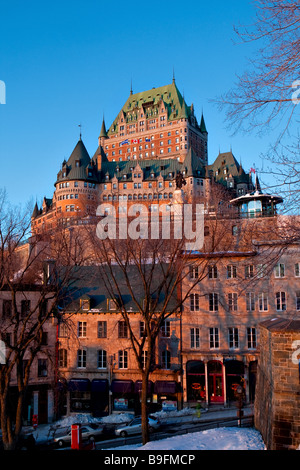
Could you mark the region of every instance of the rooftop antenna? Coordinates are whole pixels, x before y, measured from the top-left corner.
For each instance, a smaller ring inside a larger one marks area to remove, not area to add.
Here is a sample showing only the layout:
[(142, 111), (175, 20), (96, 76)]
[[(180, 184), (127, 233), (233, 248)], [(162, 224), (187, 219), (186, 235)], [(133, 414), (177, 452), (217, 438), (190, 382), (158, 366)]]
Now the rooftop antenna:
[(175, 85), (175, 78), (174, 65), (173, 67), (173, 79), (172, 81)]
[(130, 95), (134, 94), (133, 93), (132, 84), (132, 77), (131, 80), (131, 84)]

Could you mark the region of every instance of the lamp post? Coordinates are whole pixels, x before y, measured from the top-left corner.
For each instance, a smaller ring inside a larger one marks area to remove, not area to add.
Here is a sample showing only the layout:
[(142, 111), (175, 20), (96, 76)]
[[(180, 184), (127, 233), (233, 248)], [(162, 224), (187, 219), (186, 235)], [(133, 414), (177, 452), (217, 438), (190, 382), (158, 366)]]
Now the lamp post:
[(236, 391), (238, 399), (238, 409), (237, 413), (238, 419), (238, 425), (240, 428), (241, 424), (241, 419), (243, 415), (242, 407), (243, 397), (243, 387), (240, 385), (238, 385), (236, 389)]

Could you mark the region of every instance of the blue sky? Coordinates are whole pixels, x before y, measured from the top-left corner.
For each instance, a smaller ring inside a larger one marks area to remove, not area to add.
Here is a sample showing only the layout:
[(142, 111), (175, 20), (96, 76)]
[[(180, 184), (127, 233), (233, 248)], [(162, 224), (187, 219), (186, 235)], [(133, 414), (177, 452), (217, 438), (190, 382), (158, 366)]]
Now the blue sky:
[(179, 1), (126, 2), (80, 1), (20, 1), (8, 2), (0, 0), (1, 14), (0, 45), (0, 79), (6, 83), (6, 105), (0, 105), (0, 157), (1, 161), (0, 188), (6, 187), (9, 200), (14, 204), (24, 204), (31, 200), (41, 202), (43, 197), (52, 197), (57, 173), (64, 158), (68, 158), (79, 138), (79, 126), (81, 122), (83, 140), (91, 157), (96, 150), (103, 114), (108, 128), (129, 96), (131, 79), (134, 93), (171, 83), (174, 68), (177, 86), (184, 95), (188, 104), (194, 104), (196, 114), (199, 120), (203, 109), (209, 136), (209, 163), (217, 157), (219, 151), (229, 151), (231, 147), (234, 154), (248, 171), (253, 165), (260, 166), (259, 156), (269, 145), (268, 135), (261, 139), (254, 135), (231, 135), (226, 126), (225, 114), (220, 112), (210, 101), (233, 86), (237, 75), (243, 72), (256, 46), (238, 44), (233, 29), (233, 25), (253, 23), (255, 11), (251, 1), (234, 0), (209, 2), (201, 0)]

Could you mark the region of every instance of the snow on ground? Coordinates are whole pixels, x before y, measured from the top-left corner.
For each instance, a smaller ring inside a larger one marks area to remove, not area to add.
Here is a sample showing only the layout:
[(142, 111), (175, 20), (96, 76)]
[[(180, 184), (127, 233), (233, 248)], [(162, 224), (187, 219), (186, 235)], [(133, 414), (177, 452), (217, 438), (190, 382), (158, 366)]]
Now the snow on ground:
[(114, 448), (109, 449), (121, 451), (126, 450), (167, 450), (171, 451), (186, 450), (265, 450), (265, 446), (260, 434), (258, 431), (250, 428), (241, 428), (233, 427), (231, 428), (219, 428), (172, 437), (158, 441), (149, 442), (145, 445), (130, 445)]

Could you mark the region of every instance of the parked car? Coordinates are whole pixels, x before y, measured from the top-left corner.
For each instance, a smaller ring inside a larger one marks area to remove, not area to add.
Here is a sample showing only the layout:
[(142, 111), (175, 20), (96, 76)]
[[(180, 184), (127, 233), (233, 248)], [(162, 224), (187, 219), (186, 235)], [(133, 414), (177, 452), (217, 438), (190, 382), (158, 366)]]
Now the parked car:
[[(97, 436), (98, 437), (103, 434), (103, 431), (104, 427), (94, 423), (90, 423), (81, 426), (81, 432), (82, 440), (91, 440), (89, 441), (95, 440)], [(71, 444), (71, 427), (68, 432), (62, 435), (57, 435), (54, 439), (54, 443), (55, 443), (61, 447), (67, 444)]]
[[(142, 417), (137, 417), (128, 423), (119, 426), (115, 428), (115, 433), (117, 436), (126, 437), (127, 435), (140, 434), (142, 429), (141, 418)], [(153, 432), (155, 430), (159, 429), (160, 425), (160, 424), (159, 420), (152, 416), (151, 417), (149, 416), (148, 418), (149, 432)]]

